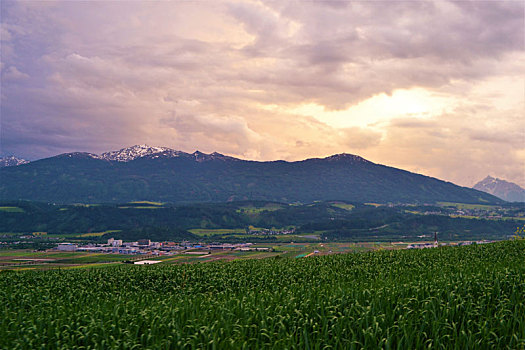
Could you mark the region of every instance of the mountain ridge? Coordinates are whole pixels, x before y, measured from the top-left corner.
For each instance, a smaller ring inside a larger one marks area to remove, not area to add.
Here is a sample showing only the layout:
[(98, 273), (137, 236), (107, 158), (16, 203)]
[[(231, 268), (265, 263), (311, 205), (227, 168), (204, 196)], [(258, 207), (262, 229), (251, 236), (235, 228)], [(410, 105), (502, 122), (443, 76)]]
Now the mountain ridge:
[(312, 158), (294, 162), (278, 161), (259, 162), (239, 159), (223, 155), (216, 152), (208, 154), (197, 151), (192, 154), (161, 147), (151, 148), (145, 145), (138, 145), (103, 156), (90, 153), (74, 152), (35, 161), (20, 167), (1, 168), (0, 199), (23, 199), (62, 203), (127, 202), (137, 200), (149, 200), (178, 203), (201, 202), (221, 202), (235, 200), (259, 200), (306, 203), (321, 200), (347, 200), (359, 202), (396, 203), (433, 203), (439, 201), (474, 203), (499, 203), (503, 201), (491, 195), (426, 176), (371, 162), (359, 156), (343, 153), (323, 158)]
[[(129, 162), (141, 158), (172, 158), (184, 156), (189, 156), (193, 157), (198, 161), (202, 161), (216, 159), (265, 163), (279, 162), (292, 163), (308, 161), (323, 160), (337, 161), (338, 160), (349, 160), (363, 162), (374, 163), (357, 155), (346, 153), (340, 153), (320, 158), (316, 157), (295, 161), (277, 160), (259, 161), (237, 158), (225, 155), (217, 152), (213, 152), (208, 154), (197, 150), (193, 153), (189, 153), (166, 147), (152, 146), (145, 144), (141, 144), (123, 148), (118, 150), (104, 152), (99, 155), (91, 152), (69, 152), (63, 153), (53, 156), (35, 160), (33, 162), (56, 157), (87, 156), (96, 159), (121, 162)], [(0, 158), (0, 160), (7, 159), (16, 159), (22, 161), (20, 164), (26, 164), (32, 162), (26, 160), (10, 156), (11, 157)], [(13, 164), (14, 167), (19, 164)]]

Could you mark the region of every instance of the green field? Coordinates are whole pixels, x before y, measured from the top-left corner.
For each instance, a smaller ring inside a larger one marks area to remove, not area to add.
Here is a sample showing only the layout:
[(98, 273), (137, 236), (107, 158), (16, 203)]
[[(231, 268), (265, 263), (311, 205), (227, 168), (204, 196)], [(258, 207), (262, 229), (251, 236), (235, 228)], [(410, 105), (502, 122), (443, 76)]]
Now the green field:
[(245, 234), (245, 229), (240, 228), (238, 229), (193, 229), (187, 230), (195, 235), (202, 236), (225, 235), (236, 234)]
[(0, 272), (0, 296), (3, 314), (0, 320), (0, 349), (70, 348), (175, 349), (257, 349), (347, 349), (370, 348), (403, 349), (441, 348), (470, 349), (524, 349), (525, 342), (525, 241), (506, 241), (494, 244), (419, 250), (384, 251), (290, 259), (241, 260), (232, 262), (211, 262), (214, 257), (192, 258), (206, 262), (199, 264), (138, 266), (124, 265), (103, 268), (37, 271)]
[(30, 250), (13, 250), (15, 251), (7, 250), (0, 250), (0, 258), (7, 257), (16, 257), (25, 258), (23, 257), (32, 258), (68, 258), (78, 256), (82, 256), (87, 253), (67, 252), (34, 252)]
[(458, 209), (473, 209), (486, 210), (490, 210), (498, 207), (499, 206), (491, 205), (471, 204), (462, 203), (446, 202), (439, 202), (436, 204), (443, 206), (450, 206), (455, 207)]
[(113, 233), (117, 233), (123, 231), (121, 230), (105, 230), (107, 231), (97, 232), (75, 233), (41, 233), (39, 234), (35, 232), (32, 234), (36, 236), (39, 235), (44, 235), (50, 237), (56, 237), (74, 239), (79, 239), (89, 237), (101, 237), (106, 234)]
[(355, 206), (350, 204), (342, 203), (333, 203), (332, 206), (343, 209), (351, 211)]
[(100, 237), (106, 234), (111, 233), (117, 233), (122, 231), (120, 230), (106, 230), (108, 231), (98, 232), (86, 233), (75, 236), (78, 237)]
[(99, 264), (119, 264), (124, 261), (131, 259), (136, 260), (142, 258), (139, 256), (135, 256), (115, 254), (91, 253), (81, 252), (61, 252), (57, 251), (41, 252), (34, 252), (30, 250), (17, 250), (13, 251), (7, 250), (0, 250), (0, 271), (6, 270), (45, 269), (51, 269), (77, 267), (93, 267)]
[(241, 212), (248, 215), (256, 215), (262, 213), (260, 212), (269, 211), (274, 211), (279, 210), (285, 208), (285, 205), (274, 203), (269, 203), (262, 206), (243, 206), (236, 210), (236, 212), (241, 213)]
[(120, 206), (117, 208), (122, 209), (159, 209), (163, 207), (158, 206)]
[(142, 204), (158, 206), (162, 206), (164, 204), (160, 202), (146, 201), (133, 201), (135, 202), (131, 202), (131, 204)]
[(0, 211), (12, 213), (21, 213), (25, 212), (22, 208), (11, 206), (0, 206)]

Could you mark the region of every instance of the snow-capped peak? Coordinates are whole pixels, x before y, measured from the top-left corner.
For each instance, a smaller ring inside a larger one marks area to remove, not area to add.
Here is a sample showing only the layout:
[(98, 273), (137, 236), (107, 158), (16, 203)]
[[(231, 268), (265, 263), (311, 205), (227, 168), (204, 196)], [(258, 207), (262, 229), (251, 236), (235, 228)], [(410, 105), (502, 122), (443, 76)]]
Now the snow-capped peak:
[(137, 145), (130, 147), (121, 149), (117, 151), (113, 151), (102, 153), (101, 158), (107, 160), (123, 162), (127, 162), (139, 158), (159, 153), (169, 152), (171, 156), (176, 156), (180, 152), (164, 147), (154, 147), (143, 144), (141, 145)]
[(6, 156), (8, 157), (4, 157), (0, 158), (0, 167), (16, 166), (24, 164), (29, 163), (29, 161), (13, 156)]
[(507, 201), (516, 202), (525, 202), (525, 190), (518, 185), (514, 183), (501, 179), (488, 176), (487, 177), (473, 186), (474, 189), (488, 193), (496, 196)]

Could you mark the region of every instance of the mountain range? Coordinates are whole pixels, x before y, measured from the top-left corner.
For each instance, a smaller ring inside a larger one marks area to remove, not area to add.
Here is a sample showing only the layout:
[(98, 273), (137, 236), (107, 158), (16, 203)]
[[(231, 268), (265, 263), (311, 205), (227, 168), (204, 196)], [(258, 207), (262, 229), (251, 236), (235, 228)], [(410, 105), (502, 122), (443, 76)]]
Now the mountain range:
[(264, 200), (291, 203), (297, 202), (308, 203), (321, 200), (342, 200), (358, 202), (391, 203), (434, 203), (440, 201), (471, 203), (503, 203), (501, 199), (486, 193), (407, 171), (371, 162), (358, 156), (344, 153), (324, 158), (313, 158), (295, 162), (277, 161), (262, 162), (243, 160), (216, 153), (207, 154), (197, 151), (191, 154), (162, 147), (150, 147), (146, 145), (139, 145), (99, 155), (80, 152), (68, 153), (16, 166), (0, 168), (0, 199), (20, 199), (59, 203), (78, 203), (125, 202), (146, 200), (176, 203), (205, 202), (220, 202), (238, 200)]
[(503, 180), (502, 179), (494, 178), (489, 175), (484, 179), (473, 186), (474, 189), (488, 193), (500, 198), (506, 201), (513, 202), (525, 202), (525, 190), (518, 185), (514, 183)]

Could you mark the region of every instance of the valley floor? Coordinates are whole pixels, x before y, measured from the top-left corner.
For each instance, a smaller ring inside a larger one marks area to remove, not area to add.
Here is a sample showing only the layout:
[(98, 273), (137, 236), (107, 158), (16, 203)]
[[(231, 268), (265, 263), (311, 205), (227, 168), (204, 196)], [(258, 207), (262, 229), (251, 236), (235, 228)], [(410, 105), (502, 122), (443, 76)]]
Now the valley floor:
[[(257, 243), (244, 248), (234, 250), (226, 249), (209, 249), (206, 244), (199, 248), (193, 247), (189, 249), (168, 252), (146, 250), (141, 254), (123, 254), (79, 252), (66, 252), (49, 249), (45, 251), (35, 251), (27, 249), (6, 249), (0, 250), (0, 270), (40, 270), (57, 269), (100, 268), (129, 263), (137, 263), (155, 261), (163, 265), (170, 264), (197, 263), (251, 259), (280, 258), (299, 258), (348, 253), (364, 252), (378, 250), (393, 250), (429, 247), (433, 247), (433, 242), (377, 242), (337, 243), (333, 242), (315, 243)], [(441, 243), (454, 245), (470, 243), (472, 242), (454, 242), (452, 243)]]

